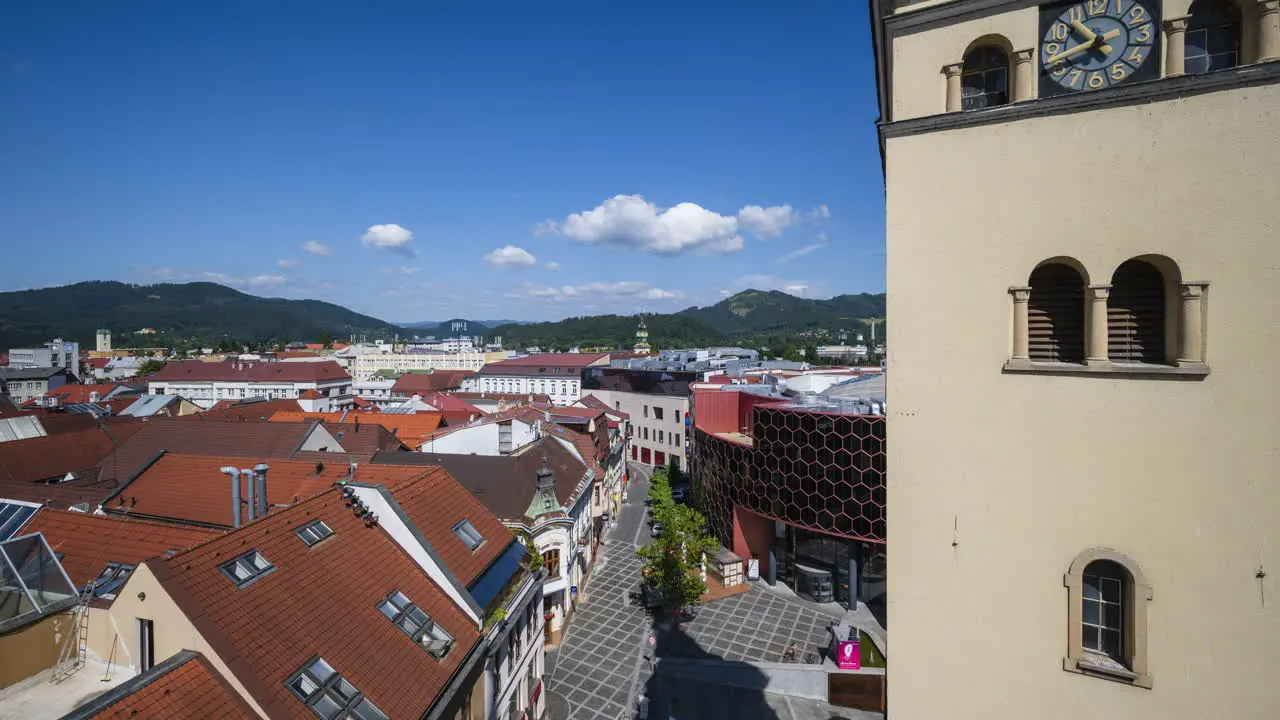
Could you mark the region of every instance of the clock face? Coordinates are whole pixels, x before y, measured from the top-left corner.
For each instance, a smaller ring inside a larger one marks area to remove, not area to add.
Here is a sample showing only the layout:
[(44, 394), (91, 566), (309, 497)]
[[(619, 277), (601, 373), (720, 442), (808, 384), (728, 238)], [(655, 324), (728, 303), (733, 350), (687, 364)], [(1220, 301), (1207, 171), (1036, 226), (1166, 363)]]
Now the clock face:
[(1040, 15), (1041, 45), (1039, 53), (1041, 72), (1040, 93), (1042, 97), (1078, 91), (1097, 90), (1128, 82), (1159, 78), (1159, 4), (1153, 1), (1129, 0), (1085, 0), (1066, 4), (1041, 7)]

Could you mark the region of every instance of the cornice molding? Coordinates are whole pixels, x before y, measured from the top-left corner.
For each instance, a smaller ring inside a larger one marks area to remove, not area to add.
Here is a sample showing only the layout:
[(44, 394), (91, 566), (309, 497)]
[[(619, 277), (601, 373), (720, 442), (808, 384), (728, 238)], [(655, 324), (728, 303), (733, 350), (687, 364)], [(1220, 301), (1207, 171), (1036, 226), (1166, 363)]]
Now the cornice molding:
[(1039, 99), (975, 111), (946, 113), (893, 122), (879, 123), (878, 128), (882, 139), (903, 137), (933, 132), (1012, 122), (1028, 119), (1163, 101), (1220, 91), (1280, 83), (1280, 62), (1268, 62), (1239, 67), (1215, 73), (1169, 77), (1090, 92)]

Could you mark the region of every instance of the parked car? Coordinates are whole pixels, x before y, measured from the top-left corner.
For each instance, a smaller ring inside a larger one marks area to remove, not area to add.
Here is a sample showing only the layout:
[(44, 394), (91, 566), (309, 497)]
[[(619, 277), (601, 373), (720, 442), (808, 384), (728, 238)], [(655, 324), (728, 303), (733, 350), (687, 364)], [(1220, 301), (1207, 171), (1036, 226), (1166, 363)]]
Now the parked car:
[(679, 487), (672, 490), (672, 497), (675, 502), (683, 504), (687, 499), (688, 495), (684, 487)]
[(653, 522), (651, 529), (651, 537), (656, 538), (661, 537), (663, 533), (663, 528), (662, 524), (658, 522)]

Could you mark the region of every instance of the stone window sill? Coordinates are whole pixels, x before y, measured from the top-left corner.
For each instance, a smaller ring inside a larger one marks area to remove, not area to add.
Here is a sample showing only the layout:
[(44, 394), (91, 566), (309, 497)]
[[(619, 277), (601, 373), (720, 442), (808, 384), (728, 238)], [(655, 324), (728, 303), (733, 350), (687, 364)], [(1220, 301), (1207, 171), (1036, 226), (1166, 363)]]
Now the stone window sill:
[(1144, 377), (1175, 376), (1184, 379), (1200, 379), (1206, 377), (1210, 370), (1207, 363), (1182, 363), (1175, 365), (1162, 365), (1131, 363), (1115, 363), (1108, 361), (1084, 364), (1053, 362), (1042, 362), (1019, 359), (1010, 359), (1003, 365), (1003, 371), (1009, 373), (1023, 373), (1057, 375), (1105, 375), (1112, 376), (1119, 375)]
[(1063, 664), (1066, 671), (1128, 685), (1150, 689), (1152, 685), (1152, 679), (1150, 675), (1140, 675), (1125, 668), (1109, 658), (1101, 657), (1094, 657), (1089, 653), (1084, 653), (1080, 658), (1064, 658)]

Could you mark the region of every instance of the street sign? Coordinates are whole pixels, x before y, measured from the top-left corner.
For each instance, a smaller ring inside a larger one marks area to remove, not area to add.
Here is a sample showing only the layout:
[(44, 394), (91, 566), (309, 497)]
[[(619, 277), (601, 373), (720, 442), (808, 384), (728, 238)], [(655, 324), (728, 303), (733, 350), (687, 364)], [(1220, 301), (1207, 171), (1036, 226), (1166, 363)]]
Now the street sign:
[(649, 634), (646, 641), (648, 646), (652, 647), (656, 646), (656, 638), (654, 634)]
[(570, 587), (570, 591), (571, 595), (575, 595), (578, 594), (578, 586), (576, 585), (571, 585)]

